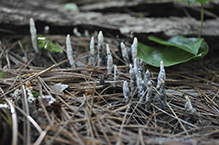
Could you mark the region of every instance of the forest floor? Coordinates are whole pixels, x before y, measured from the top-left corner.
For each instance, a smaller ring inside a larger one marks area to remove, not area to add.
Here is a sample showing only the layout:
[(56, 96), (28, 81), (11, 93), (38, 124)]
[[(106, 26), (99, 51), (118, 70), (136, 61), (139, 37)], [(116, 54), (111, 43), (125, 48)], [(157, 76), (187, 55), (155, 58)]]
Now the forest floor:
[[(1, 1), (0, 42), (1, 56), (0, 65), (0, 145), (9, 144), (62, 144), (135, 144), (149, 145), (153, 144), (172, 145), (219, 144), (219, 64), (218, 50), (219, 42), (218, 14), (217, 7), (219, 2), (215, 1), (206, 4), (205, 11), (206, 24), (203, 31), (203, 37), (209, 46), (209, 52), (205, 57), (169, 67), (165, 67), (166, 75), (165, 86), (167, 101), (166, 108), (161, 108), (159, 101), (152, 101), (150, 110), (146, 110), (145, 106), (135, 94), (130, 102), (126, 103), (123, 93), (123, 81), (130, 81), (129, 68), (124, 62), (118, 48), (118, 38), (124, 42), (129, 49), (134, 38), (129, 33), (138, 38), (140, 42), (154, 44), (148, 41), (147, 37), (151, 35), (166, 39), (176, 34), (193, 37), (198, 35), (198, 27), (200, 7), (196, 5), (189, 7), (184, 3), (165, 0), (151, 1), (113, 1), (100, 0), (70, 1), (44, 1), (40, 0), (30, 1), (19, 0), (21, 1)], [(90, 36), (94, 36), (96, 54), (97, 52), (97, 35), (100, 30), (104, 33), (104, 45), (109, 44), (113, 59), (113, 64), (117, 65), (119, 73), (119, 79), (114, 82), (114, 73), (108, 75), (106, 66), (92, 66), (88, 63), (89, 55)], [(29, 29), (29, 20), (32, 16), (35, 20), (37, 32), (61, 49), (62, 53), (49, 51), (40, 47), (40, 53), (36, 53), (33, 49)], [(73, 69), (69, 64), (66, 53), (66, 34), (71, 34), (71, 42), (77, 66)], [(153, 96), (157, 95), (156, 86), (159, 68), (153, 67), (145, 63), (145, 68), (150, 71), (150, 79), (154, 81)], [(80, 9), (76, 12), (61, 10), (65, 4), (73, 1)], [(151, 22), (149, 28), (140, 27), (143, 22), (138, 21), (138, 26), (131, 21), (146, 18)], [(196, 112), (192, 113), (185, 109), (186, 100), (185, 96), (188, 96)], [(172, 23), (180, 25), (178, 29), (170, 24), (163, 26), (153, 19), (161, 19), (165, 23), (171, 19)], [(192, 23), (188, 26), (179, 20), (185, 18)], [(50, 25), (49, 33), (45, 33), (43, 28)], [(74, 27), (78, 28), (78, 35), (72, 31)], [(88, 29), (89, 35), (83, 33)], [(191, 27), (194, 23), (195, 28)]]

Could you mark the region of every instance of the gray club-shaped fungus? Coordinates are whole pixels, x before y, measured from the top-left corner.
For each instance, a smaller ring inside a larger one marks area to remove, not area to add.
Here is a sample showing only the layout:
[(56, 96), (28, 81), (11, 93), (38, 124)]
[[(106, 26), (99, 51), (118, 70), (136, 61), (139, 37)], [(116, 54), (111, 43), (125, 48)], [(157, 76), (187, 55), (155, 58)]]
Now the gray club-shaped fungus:
[(165, 83), (165, 82), (161, 77), (160, 82), (160, 87), (158, 91), (159, 93), (159, 98), (160, 106), (163, 110), (165, 107), (167, 102), (166, 101), (166, 92), (164, 87)]
[(123, 58), (126, 63), (127, 66), (129, 63), (130, 63), (128, 54), (127, 49), (124, 43), (122, 41), (121, 44), (120, 43), (121, 47), (122, 56)]
[(113, 58), (111, 54), (110, 49), (108, 44), (106, 44), (107, 54), (107, 74), (111, 74), (113, 66)]
[(84, 36), (86, 37), (90, 37), (89, 31), (86, 29), (84, 31)]
[(134, 61), (134, 69), (136, 75), (138, 72), (138, 70), (139, 58), (135, 58)]
[(147, 87), (148, 82), (150, 79), (150, 73), (148, 69), (145, 73), (144, 78), (144, 82), (146, 85)]
[(195, 109), (194, 109), (190, 100), (188, 96), (186, 94), (185, 99), (186, 99), (185, 108), (186, 112), (190, 113), (192, 115), (196, 115), (197, 113)]
[(142, 79), (141, 74), (139, 71), (136, 76), (136, 79), (138, 91), (138, 96), (139, 98), (143, 97), (144, 93), (144, 81)]
[(36, 38), (37, 40), (36, 35), (37, 31), (35, 25), (33, 17), (32, 19), (31, 17), (29, 23), (30, 27), (31, 39), (33, 48), (36, 53), (40, 53), (39, 52), (37, 45), (37, 41)]
[(161, 82), (160, 81), (161, 79), (165, 81), (166, 77), (164, 66), (164, 65), (163, 61), (160, 61), (160, 70), (158, 75), (157, 84), (156, 88), (159, 89), (161, 86)]
[(71, 44), (70, 35), (68, 34), (66, 38), (66, 45), (67, 57), (71, 66), (72, 67), (76, 67), (75, 61), (73, 55), (73, 50)]
[(98, 35), (98, 56), (97, 54), (98, 62), (98, 66), (104, 66), (106, 63), (106, 55), (104, 51), (103, 44), (104, 46), (103, 41), (104, 43), (104, 37), (102, 31), (100, 31)]
[(138, 73), (140, 73), (142, 79), (143, 81), (144, 77), (145, 68), (143, 60), (141, 59), (138, 65), (137, 69)]
[(94, 42), (94, 37), (91, 37), (90, 44), (90, 51), (89, 64), (91, 64), (93, 67), (95, 64), (95, 55)]
[(78, 37), (81, 37), (82, 36), (80, 32), (79, 33), (77, 28), (76, 26), (73, 30), (74, 35)]
[(132, 96), (136, 88), (136, 77), (134, 69), (133, 69), (131, 64), (130, 63), (130, 68), (129, 72), (130, 76), (130, 84), (131, 90), (131, 94)]
[(44, 34), (49, 34), (50, 28), (49, 26), (45, 26), (44, 29)]
[(128, 82), (126, 81), (124, 81), (123, 86), (123, 94), (125, 98), (127, 104), (129, 102), (131, 98), (130, 91), (128, 86)]
[(151, 108), (151, 103), (153, 99), (152, 92), (153, 85), (152, 85), (151, 81), (148, 81), (147, 84), (147, 93), (145, 99), (145, 104), (144, 102), (145, 106), (145, 109), (148, 110)]
[(137, 52), (138, 40), (135, 36), (133, 42), (133, 44), (131, 46), (132, 60), (133, 63), (134, 61), (137, 56)]

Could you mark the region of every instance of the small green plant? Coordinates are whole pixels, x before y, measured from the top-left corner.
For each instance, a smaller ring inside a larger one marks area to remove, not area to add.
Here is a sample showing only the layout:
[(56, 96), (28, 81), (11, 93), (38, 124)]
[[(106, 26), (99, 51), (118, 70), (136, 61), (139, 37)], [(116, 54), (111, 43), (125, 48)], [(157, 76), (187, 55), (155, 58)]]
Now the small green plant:
[(190, 5), (195, 2), (199, 2), (201, 5), (201, 24), (200, 28), (199, 37), (198, 38), (192, 37), (194, 38), (187, 38), (183, 36), (175, 36), (171, 38), (167, 41), (151, 36), (148, 37), (148, 39), (155, 42), (159, 44), (159, 46), (157, 47), (148, 46), (138, 42), (138, 46), (142, 49), (138, 51), (138, 55), (137, 56), (142, 59), (147, 63), (153, 66), (158, 67), (159, 67), (160, 63), (160, 61), (164, 61), (164, 65), (166, 66), (170, 66), (189, 61), (190, 60), (194, 58), (198, 58), (202, 57), (206, 55), (208, 51), (208, 45), (201, 36), (203, 27), (204, 11), (203, 7), (206, 2), (212, 0), (181, 0), (179, 1), (184, 1), (188, 3)]
[(43, 48), (51, 52), (51, 53), (60, 52), (58, 53), (63, 53), (62, 49), (59, 47), (54, 43), (50, 40), (41, 35), (37, 35), (37, 44), (38, 48)]
[(33, 96), (36, 98), (40, 97), (39, 96), (39, 92), (35, 91), (32, 91)]
[(190, 5), (195, 2), (199, 2), (201, 5), (201, 25), (199, 35), (199, 39), (201, 37), (202, 33), (203, 26), (204, 14), (204, 4), (208, 1), (213, 1), (211, 0), (182, 0), (180, 1), (185, 1), (186, 2)]

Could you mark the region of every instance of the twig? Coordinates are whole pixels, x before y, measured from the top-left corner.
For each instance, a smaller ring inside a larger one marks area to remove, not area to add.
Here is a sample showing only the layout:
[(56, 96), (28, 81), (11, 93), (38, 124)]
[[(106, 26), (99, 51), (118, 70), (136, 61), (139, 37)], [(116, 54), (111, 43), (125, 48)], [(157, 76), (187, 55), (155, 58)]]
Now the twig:
[(9, 105), (10, 107), (10, 111), (12, 115), (12, 130), (13, 128), (12, 137), (12, 145), (17, 145), (18, 139), (18, 124), (16, 112), (14, 107), (11, 101), (7, 98), (5, 98), (5, 99)]

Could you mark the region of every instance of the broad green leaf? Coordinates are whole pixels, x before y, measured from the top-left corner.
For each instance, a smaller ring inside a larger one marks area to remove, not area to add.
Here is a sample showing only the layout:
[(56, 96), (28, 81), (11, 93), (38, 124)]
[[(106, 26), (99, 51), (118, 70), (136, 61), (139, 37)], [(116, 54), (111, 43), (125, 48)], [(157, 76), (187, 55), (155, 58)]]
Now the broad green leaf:
[(49, 40), (44, 37), (39, 35), (38, 37), (37, 35), (37, 44), (39, 48), (43, 48), (51, 52), (51, 53), (60, 52), (58, 53), (63, 53), (62, 49), (60, 48), (50, 40)]
[(148, 39), (156, 42), (163, 45), (170, 46), (174, 46), (178, 48), (193, 54), (196, 55), (197, 55), (199, 49), (201, 44), (204, 39), (202, 38), (187, 38), (183, 36), (176, 36), (171, 38), (167, 41), (157, 38), (153, 36), (149, 36)]
[(198, 55), (195, 55), (192, 53), (187, 52), (182, 49), (180, 49), (175, 46), (169, 46), (153, 47), (145, 45), (141, 43), (138, 44), (138, 45), (140, 49), (138, 49), (138, 57), (148, 64), (153, 66), (158, 67), (160, 66), (160, 62), (161, 60), (163, 61), (165, 66), (170, 66), (185, 62), (186, 62), (194, 58), (197, 58), (202, 57), (206, 55), (208, 51), (208, 46), (206, 42), (204, 41), (201, 42), (200, 48), (197, 54)]

